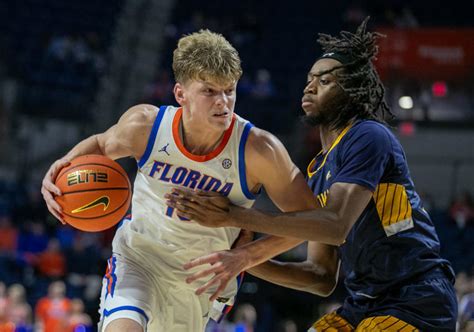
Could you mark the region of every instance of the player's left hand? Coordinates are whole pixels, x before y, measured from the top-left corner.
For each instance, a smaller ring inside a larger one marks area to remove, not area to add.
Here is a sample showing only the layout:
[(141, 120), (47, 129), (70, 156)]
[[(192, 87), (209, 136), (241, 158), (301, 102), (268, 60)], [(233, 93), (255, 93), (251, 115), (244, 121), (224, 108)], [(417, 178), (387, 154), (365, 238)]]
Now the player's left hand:
[(211, 227), (222, 227), (230, 225), (230, 211), (233, 206), (230, 202), (229, 199), (219, 194), (214, 192), (196, 191), (192, 191), (179, 188), (174, 188), (171, 194), (166, 194), (165, 197), (169, 206), (175, 208), (178, 215), (194, 221), (204, 226)]
[(211, 266), (194, 274), (186, 279), (186, 283), (191, 283), (197, 280), (208, 276), (214, 274), (214, 277), (194, 292), (199, 296), (212, 286), (217, 285), (217, 288), (210, 298), (210, 301), (214, 301), (226, 287), (229, 282), (237, 277), (237, 275), (246, 270), (249, 259), (246, 251), (238, 248), (229, 250), (221, 251), (197, 258), (184, 265), (184, 268), (187, 270), (200, 265), (210, 264)]

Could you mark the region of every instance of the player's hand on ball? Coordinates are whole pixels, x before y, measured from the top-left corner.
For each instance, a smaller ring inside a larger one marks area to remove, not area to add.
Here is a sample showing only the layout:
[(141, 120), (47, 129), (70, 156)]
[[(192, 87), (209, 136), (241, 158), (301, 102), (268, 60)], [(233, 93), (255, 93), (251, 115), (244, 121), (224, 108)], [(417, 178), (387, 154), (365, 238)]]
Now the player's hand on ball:
[(211, 287), (215, 287), (217, 284), (217, 288), (210, 298), (210, 301), (217, 299), (221, 293), (226, 287), (229, 282), (235, 280), (236, 276), (246, 269), (249, 259), (245, 250), (237, 248), (229, 250), (216, 252), (211, 254), (197, 258), (184, 265), (184, 268), (187, 270), (197, 266), (208, 264), (211, 266), (192, 275), (186, 279), (187, 284), (199, 279), (208, 277), (210, 275), (214, 274), (214, 276), (206, 283), (194, 292), (198, 295), (202, 294)]
[(233, 206), (230, 202), (229, 199), (215, 192), (193, 191), (174, 188), (172, 193), (165, 196), (168, 205), (176, 209), (178, 215), (194, 221), (204, 226), (213, 227), (222, 227), (230, 225), (230, 217), (229, 213)]
[(65, 222), (61, 216), (62, 210), (59, 204), (55, 201), (54, 196), (59, 196), (62, 194), (59, 188), (54, 184), (57, 177), (62, 168), (70, 164), (70, 159), (63, 158), (54, 162), (48, 170), (45, 175), (42, 182), (41, 192), (44, 199), (51, 214), (56, 218), (62, 223), (65, 224)]

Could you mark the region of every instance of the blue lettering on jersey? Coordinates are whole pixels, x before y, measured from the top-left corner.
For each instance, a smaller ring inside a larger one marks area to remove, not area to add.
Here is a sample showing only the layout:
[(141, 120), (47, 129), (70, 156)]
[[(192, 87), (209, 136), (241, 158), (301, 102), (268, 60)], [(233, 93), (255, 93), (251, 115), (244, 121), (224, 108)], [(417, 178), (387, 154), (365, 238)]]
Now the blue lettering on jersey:
[(153, 178), (165, 182), (171, 182), (174, 184), (193, 189), (197, 188), (201, 190), (218, 192), (224, 196), (228, 196), (232, 189), (234, 183), (230, 182), (223, 182), (220, 180), (195, 170), (188, 169), (184, 167), (175, 167), (171, 164), (169, 164), (155, 160), (148, 175)]

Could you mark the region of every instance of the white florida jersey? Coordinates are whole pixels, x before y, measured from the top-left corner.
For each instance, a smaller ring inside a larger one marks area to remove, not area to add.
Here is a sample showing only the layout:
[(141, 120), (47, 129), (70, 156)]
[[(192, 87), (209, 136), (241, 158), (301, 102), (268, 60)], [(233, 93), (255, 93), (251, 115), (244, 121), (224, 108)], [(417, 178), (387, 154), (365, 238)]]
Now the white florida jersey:
[[(139, 258), (144, 261), (145, 267), (158, 270), (161, 276), (172, 282), (184, 283), (185, 277), (204, 267), (198, 267), (186, 272), (181, 265), (193, 259), (217, 251), (229, 249), (239, 235), (240, 229), (228, 227), (222, 228), (208, 228), (193, 222), (181, 220), (173, 209), (166, 205), (165, 194), (170, 193), (172, 188), (178, 187), (217, 192), (229, 198), (232, 203), (249, 209), (256, 198), (247, 188), (244, 154), (246, 141), (252, 124), (236, 115), (218, 147), (208, 155), (202, 156), (193, 155), (185, 149), (179, 134), (179, 125), (183, 109), (170, 106), (163, 106), (157, 109), (157, 114), (144, 155), (138, 162), (138, 170), (134, 185), (131, 220), (124, 222), (117, 232), (114, 242), (114, 252), (124, 254), (130, 250)], [(205, 282), (199, 281), (191, 286), (194, 287)], [(235, 293), (235, 288), (228, 293)]]

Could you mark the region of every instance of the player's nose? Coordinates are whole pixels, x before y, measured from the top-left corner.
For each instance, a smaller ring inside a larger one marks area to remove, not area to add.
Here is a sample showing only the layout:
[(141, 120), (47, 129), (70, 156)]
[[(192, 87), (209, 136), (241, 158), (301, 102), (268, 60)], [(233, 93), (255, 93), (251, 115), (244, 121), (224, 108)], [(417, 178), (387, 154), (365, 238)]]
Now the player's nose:
[(221, 107), (225, 106), (228, 100), (228, 98), (226, 94), (225, 93), (221, 93), (217, 96), (216, 101), (216, 105), (220, 107)]
[(313, 81), (310, 81), (305, 87), (303, 91), (304, 94), (316, 94), (317, 92), (316, 83), (315, 85)]

